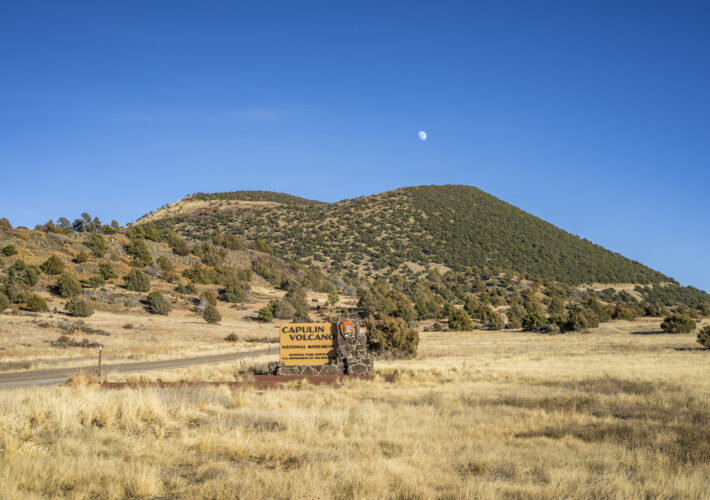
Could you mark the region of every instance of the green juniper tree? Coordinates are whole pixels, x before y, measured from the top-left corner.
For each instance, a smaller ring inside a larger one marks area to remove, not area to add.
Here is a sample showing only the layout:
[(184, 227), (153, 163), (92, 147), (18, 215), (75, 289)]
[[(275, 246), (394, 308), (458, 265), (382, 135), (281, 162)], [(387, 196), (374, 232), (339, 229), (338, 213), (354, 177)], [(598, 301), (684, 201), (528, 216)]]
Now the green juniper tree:
[(150, 279), (148, 275), (137, 269), (132, 269), (129, 273), (125, 278), (125, 286), (127, 290), (139, 292), (148, 292), (150, 289)]
[(160, 291), (154, 290), (148, 294), (146, 299), (149, 307), (149, 311), (153, 314), (168, 315), (172, 310), (172, 305), (163, 295)]
[(78, 297), (73, 297), (66, 303), (65, 307), (66, 311), (71, 315), (77, 317), (87, 317), (92, 315), (94, 311), (90, 304), (86, 301)]
[(64, 271), (65, 265), (63, 261), (56, 255), (52, 255), (40, 266), (41, 270), (47, 274), (55, 275), (60, 274)]

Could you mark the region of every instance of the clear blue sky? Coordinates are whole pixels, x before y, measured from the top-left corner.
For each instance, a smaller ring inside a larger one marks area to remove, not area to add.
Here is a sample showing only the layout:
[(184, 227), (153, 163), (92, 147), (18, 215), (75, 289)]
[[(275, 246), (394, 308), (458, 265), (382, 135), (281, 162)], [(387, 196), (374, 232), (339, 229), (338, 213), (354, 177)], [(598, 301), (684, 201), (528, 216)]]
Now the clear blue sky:
[[(697, 287), (710, 291), (710, 173), (710, 29), (708, 2), (398, 2), (33, 1), (0, 4), (0, 213), (16, 225), (30, 226), (63, 216), (73, 219), (83, 212), (123, 223), (190, 193), (247, 189), (274, 190), (326, 201), (365, 195), (407, 185), (456, 183), (473, 185), (561, 227)], [(416, 138), (419, 129), (429, 133), (426, 143)]]

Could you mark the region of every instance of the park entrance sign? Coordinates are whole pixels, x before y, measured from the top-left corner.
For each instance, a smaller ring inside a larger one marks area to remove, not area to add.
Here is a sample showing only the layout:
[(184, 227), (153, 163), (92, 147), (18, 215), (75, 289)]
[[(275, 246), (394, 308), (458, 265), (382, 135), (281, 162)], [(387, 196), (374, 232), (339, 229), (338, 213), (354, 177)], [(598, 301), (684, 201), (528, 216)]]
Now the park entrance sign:
[(269, 362), (268, 371), (275, 375), (307, 375), (311, 376), (332, 375), (371, 375), (373, 371), (373, 360), (368, 354), (366, 333), (361, 332), (358, 319), (350, 320), (344, 319), (334, 323), (289, 323), (280, 326), (280, 358), (278, 362)]
[(324, 365), (336, 357), (335, 350), (335, 335), (333, 325), (329, 323), (292, 323), (281, 325), (280, 330), (280, 361), (286, 366), (303, 366)]

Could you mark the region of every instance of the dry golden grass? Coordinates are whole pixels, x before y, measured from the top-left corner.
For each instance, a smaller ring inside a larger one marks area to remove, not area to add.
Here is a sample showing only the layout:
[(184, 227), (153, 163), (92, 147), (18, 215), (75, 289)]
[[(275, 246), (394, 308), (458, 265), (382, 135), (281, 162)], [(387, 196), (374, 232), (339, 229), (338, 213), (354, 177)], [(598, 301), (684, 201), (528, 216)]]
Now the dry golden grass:
[(233, 211), (234, 210), (249, 210), (269, 208), (281, 205), (280, 203), (267, 201), (227, 200), (214, 201), (214, 200), (183, 199), (162, 207), (154, 212), (145, 215), (138, 219), (134, 224), (142, 224), (150, 222), (154, 222), (167, 217), (173, 217), (183, 215), (191, 215), (196, 213), (208, 211), (213, 212), (219, 210)]
[[(217, 325), (207, 324), (199, 315), (183, 306), (177, 307), (167, 316), (149, 314), (142, 308), (127, 309), (119, 306), (115, 311), (99, 310), (89, 318), (77, 319), (62, 313), (22, 314), (0, 314), (0, 372), (79, 366), (96, 361), (96, 349), (79, 347), (61, 348), (51, 345), (57, 338), (68, 333), (58, 325), (69, 322), (74, 323), (79, 321), (89, 327), (109, 332), (109, 336), (89, 335), (76, 331), (72, 337), (78, 340), (85, 337), (92, 341), (104, 344), (104, 359), (106, 363), (157, 360), (249, 350), (256, 347), (264, 347), (267, 339), (278, 343), (278, 322), (264, 324), (255, 320), (259, 309), (273, 299), (282, 297), (285, 292), (255, 281), (246, 303), (235, 308), (220, 301), (217, 306), (224, 319)], [(313, 307), (326, 304), (328, 294), (310, 291), (307, 302)], [(62, 311), (64, 300), (45, 294), (50, 310)], [(355, 307), (357, 298), (341, 296), (339, 307)], [(224, 338), (233, 333), (239, 338), (236, 342), (226, 342)], [(217, 286), (203, 286), (202, 288), (218, 292)], [(312, 310), (313, 319), (319, 317)]]
[[(278, 325), (258, 323), (247, 318), (250, 311), (237, 310), (222, 306), (223, 321), (217, 325), (206, 324), (196, 313), (177, 309), (168, 316), (116, 314), (102, 311), (82, 320), (84, 325), (109, 332), (110, 336), (94, 335), (77, 332), (71, 336), (75, 339), (87, 338), (92, 342), (98, 342), (104, 345), (104, 359), (106, 363), (165, 359), (223, 353), (251, 349), (266, 338), (277, 339)], [(44, 314), (37, 316), (0, 315), (0, 372), (82, 365), (95, 362), (96, 349), (79, 347), (59, 348), (51, 345), (57, 338), (68, 333), (58, 325), (78, 320), (59, 314)], [(223, 339), (234, 332), (239, 340), (230, 343)]]
[[(633, 331), (655, 331), (658, 320), (637, 323), (615, 322), (588, 334), (549, 336), (509, 332), (423, 333), (418, 360), (377, 363), (378, 372), (399, 374), (395, 383), (351, 381), (339, 387), (293, 383), (276, 390), (209, 388), (120, 390), (112, 391), (89, 387), (62, 387), (14, 390), (0, 394), (0, 483), (7, 498), (39, 497), (113, 498), (166, 496), (191, 498), (706, 498), (710, 483), (710, 351), (695, 350), (694, 335), (638, 335)], [(224, 365), (200, 368), (199, 373), (179, 372), (186, 377), (224, 379), (236, 376), (240, 369)]]

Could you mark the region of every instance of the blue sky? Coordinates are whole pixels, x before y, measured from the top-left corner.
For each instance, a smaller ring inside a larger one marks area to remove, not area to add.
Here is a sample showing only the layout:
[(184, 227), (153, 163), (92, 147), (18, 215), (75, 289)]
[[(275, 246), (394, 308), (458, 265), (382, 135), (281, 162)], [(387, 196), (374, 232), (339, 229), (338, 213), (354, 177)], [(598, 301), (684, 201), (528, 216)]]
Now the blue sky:
[[(710, 134), (709, 4), (701, 2), (280, 2), (34, 1), (0, 3), (0, 214), (16, 225), (30, 226), (63, 216), (73, 219), (83, 212), (123, 223), (191, 193), (245, 189), (275, 190), (326, 201), (365, 195), (412, 184), (471, 184), (557, 225), (672, 276), (682, 283), (710, 290), (709, 250)], [(416, 138), (419, 129), (430, 134), (426, 143)]]

